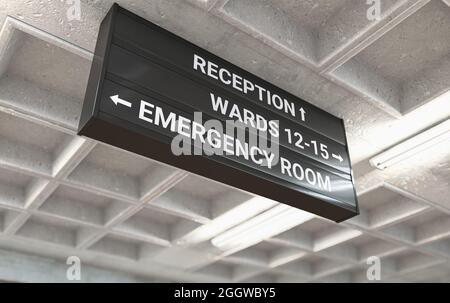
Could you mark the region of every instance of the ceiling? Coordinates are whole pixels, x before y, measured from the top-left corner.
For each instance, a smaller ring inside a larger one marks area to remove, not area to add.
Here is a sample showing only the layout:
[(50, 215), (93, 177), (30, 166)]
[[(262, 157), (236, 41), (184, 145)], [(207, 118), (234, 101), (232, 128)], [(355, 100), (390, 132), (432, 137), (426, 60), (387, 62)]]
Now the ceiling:
[(368, 160), (382, 151), (450, 117), (450, 2), (441, 0), (383, 0), (380, 20), (367, 20), (367, 1), (353, 0), (326, 1), (260, 0), (117, 0), (120, 5), (345, 120), (361, 215), (340, 224), (317, 217), (300, 220), (288, 228), (270, 231), (262, 241), (247, 241), (237, 249), (221, 251), (211, 243), (211, 239), (276, 206), (277, 202), (254, 196), (148, 159), (75, 135), (99, 25), (113, 1), (81, 0), (81, 20), (68, 20), (66, 1), (2, 0), (0, 4), (0, 195), (0, 280), (26, 282), (32, 281), (65, 282), (67, 256), (78, 256), (82, 263), (82, 280), (93, 282), (117, 281), (268, 282), (367, 282), (367, 257), (381, 257), (381, 277), (383, 282), (450, 282), (450, 142), (445, 142), (383, 171), (372, 168)]

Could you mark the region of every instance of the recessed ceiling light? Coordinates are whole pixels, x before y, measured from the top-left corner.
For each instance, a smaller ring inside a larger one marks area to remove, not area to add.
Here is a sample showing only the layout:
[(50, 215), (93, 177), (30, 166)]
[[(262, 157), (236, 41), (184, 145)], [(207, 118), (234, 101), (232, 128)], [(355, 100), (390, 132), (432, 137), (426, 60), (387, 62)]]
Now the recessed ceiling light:
[(282, 204), (280, 204), (238, 226), (235, 227), (212, 239), (212, 244), (222, 250), (227, 252), (234, 251), (248, 247), (258, 243), (268, 238), (272, 237), (292, 228), (313, 218), (316, 215)]
[(370, 164), (378, 169), (383, 170), (415, 155), (420, 152), (425, 150), (442, 142), (450, 140), (450, 119), (445, 121), (401, 143), (374, 157), (370, 160)]

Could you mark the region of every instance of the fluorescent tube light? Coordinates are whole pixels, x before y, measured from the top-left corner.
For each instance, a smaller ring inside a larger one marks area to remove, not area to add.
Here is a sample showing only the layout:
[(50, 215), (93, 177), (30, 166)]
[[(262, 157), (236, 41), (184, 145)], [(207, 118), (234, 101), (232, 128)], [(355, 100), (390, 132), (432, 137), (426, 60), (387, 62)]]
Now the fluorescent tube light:
[(314, 215), (306, 212), (283, 204), (279, 204), (265, 212), (235, 227), (212, 239), (212, 244), (222, 250), (227, 252), (239, 250), (254, 245), (268, 238), (272, 237), (290, 229), (313, 218)]
[(393, 147), (382, 153), (374, 157), (370, 161), (371, 165), (381, 170), (383, 170), (395, 164), (413, 156), (418, 153), (427, 149), (446, 140), (450, 140), (450, 119), (445, 121)]
[[(223, 197), (215, 208), (214, 215), (215, 219), (201, 226), (190, 233), (182, 237), (182, 239), (178, 240), (177, 244), (183, 245), (188, 244), (195, 244), (209, 240), (229, 229), (250, 219), (274, 207), (278, 203), (272, 200), (262, 197), (256, 196), (230, 209), (230, 204), (234, 205), (239, 198), (239, 193), (236, 198), (232, 193), (231, 195)], [(226, 211), (218, 209), (223, 206), (226, 210)]]

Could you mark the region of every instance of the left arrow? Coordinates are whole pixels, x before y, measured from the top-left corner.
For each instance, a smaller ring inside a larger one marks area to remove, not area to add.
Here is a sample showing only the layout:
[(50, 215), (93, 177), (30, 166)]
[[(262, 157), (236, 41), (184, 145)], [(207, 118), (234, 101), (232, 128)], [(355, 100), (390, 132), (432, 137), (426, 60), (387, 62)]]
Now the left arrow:
[(120, 98), (119, 99), (119, 95), (113, 95), (115, 96), (111, 96), (110, 98), (114, 103), (117, 107), (117, 104), (121, 104), (127, 107), (131, 108), (132, 106), (131, 102), (129, 102)]

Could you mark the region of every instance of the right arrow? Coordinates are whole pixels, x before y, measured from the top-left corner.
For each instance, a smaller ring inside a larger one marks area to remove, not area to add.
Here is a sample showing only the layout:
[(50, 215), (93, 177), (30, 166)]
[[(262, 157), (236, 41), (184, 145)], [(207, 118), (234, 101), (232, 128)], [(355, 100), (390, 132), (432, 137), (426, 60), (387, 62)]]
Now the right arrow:
[(115, 96), (111, 96), (110, 98), (114, 103), (117, 107), (117, 104), (121, 104), (127, 107), (131, 108), (132, 106), (131, 102), (129, 102), (120, 98), (119, 99), (119, 95), (113, 95)]
[(343, 159), (341, 155), (338, 155), (332, 154), (332, 157), (340, 161), (341, 162), (343, 162)]

